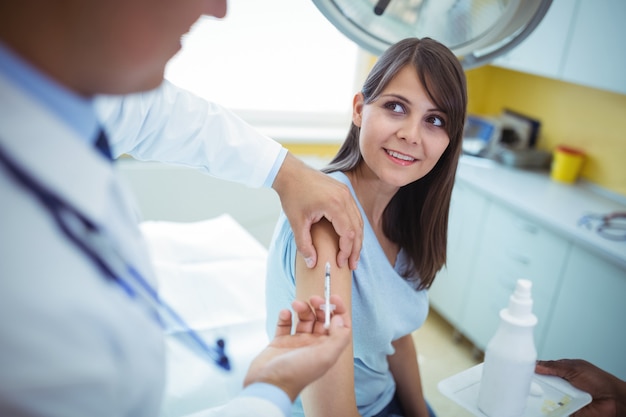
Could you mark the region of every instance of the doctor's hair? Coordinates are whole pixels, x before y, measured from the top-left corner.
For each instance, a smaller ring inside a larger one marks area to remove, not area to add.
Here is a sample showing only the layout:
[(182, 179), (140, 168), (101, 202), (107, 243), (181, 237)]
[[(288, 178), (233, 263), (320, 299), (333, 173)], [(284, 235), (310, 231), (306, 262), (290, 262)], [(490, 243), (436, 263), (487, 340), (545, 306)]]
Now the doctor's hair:
[[(458, 162), (461, 152), (463, 128), (466, 116), (467, 98), (465, 74), (458, 59), (446, 46), (430, 38), (407, 38), (393, 45), (382, 54), (370, 72), (362, 89), (365, 104), (369, 104), (376, 100), (392, 79), (408, 64), (414, 68), (422, 85), (430, 99), (446, 116), (445, 129), (451, 141), (437, 163), (429, 173), (422, 178), (400, 188), (389, 203), (383, 214), (383, 230), (386, 236), (406, 251), (414, 264), (407, 270), (402, 272), (403, 277), (410, 281), (418, 281), (417, 290), (431, 287), (436, 274), (446, 263), (448, 219), (451, 197)], [(359, 146), (360, 128), (352, 123), (346, 139), (336, 155), (323, 171), (327, 173), (338, 171), (344, 172), (357, 169), (363, 161)]]

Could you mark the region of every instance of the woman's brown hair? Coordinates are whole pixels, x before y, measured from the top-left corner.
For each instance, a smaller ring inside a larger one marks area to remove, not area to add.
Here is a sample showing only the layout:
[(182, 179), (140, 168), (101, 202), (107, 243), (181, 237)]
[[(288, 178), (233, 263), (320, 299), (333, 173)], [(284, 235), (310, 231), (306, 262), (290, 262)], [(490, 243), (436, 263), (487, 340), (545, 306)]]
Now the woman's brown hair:
[[(363, 86), (362, 93), (366, 104), (376, 100), (383, 90), (402, 68), (409, 65), (415, 69), (422, 85), (433, 103), (447, 115), (445, 128), (450, 140), (448, 147), (432, 170), (422, 178), (399, 189), (386, 208), (383, 214), (383, 228), (385, 235), (407, 252), (412, 260), (415, 270), (404, 271), (403, 275), (409, 280), (419, 279), (418, 289), (430, 288), (437, 272), (446, 264), (448, 217), (452, 190), (461, 149), (463, 129), (466, 116), (467, 99), (465, 75), (459, 61), (447, 47), (430, 38), (407, 38), (393, 45), (380, 57), (370, 72)], [(323, 171), (327, 173), (337, 171), (352, 171), (363, 161), (359, 148), (360, 128), (352, 123), (346, 139), (335, 157)]]

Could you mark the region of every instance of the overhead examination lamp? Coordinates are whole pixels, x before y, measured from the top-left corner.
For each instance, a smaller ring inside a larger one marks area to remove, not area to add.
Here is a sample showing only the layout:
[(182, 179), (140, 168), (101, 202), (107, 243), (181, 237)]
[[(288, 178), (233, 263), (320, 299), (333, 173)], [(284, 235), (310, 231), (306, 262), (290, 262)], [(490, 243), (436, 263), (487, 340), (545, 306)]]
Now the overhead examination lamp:
[(379, 55), (393, 44), (402, 39), (410, 37), (430, 37), (446, 45), (459, 59), (464, 69), (469, 69), (484, 65), (515, 47), (531, 33), (543, 18), (553, 0), (313, 0), (314, 4), (334, 26), (346, 36), (364, 49), (375, 55)]

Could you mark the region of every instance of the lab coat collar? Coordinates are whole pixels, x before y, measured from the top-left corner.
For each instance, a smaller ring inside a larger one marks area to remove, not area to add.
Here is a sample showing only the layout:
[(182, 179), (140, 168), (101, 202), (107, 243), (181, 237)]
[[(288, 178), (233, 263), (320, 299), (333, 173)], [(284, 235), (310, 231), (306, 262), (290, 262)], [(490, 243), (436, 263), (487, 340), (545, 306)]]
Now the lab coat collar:
[(13, 51), (0, 40), (0, 73), (13, 85), (21, 91), (34, 97), (65, 123), (73, 127), (84, 140), (91, 142), (97, 138), (98, 121), (93, 108), (93, 100), (80, 95), (61, 84), (44, 72)]
[(0, 74), (0, 142), (3, 150), (16, 163), (45, 187), (59, 196), (97, 224), (102, 224), (106, 216), (106, 199), (115, 183), (115, 173), (111, 163), (104, 158), (71, 128), (62, 122), (39, 103), (21, 91)]

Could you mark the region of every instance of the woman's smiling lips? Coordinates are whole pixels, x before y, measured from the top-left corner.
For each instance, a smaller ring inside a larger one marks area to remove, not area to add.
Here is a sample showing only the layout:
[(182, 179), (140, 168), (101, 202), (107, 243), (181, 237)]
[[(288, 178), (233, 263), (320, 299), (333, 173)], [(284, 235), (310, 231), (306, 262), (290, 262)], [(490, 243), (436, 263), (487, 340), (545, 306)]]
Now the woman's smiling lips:
[(385, 151), (392, 161), (401, 165), (409, 165), (416, 161), (414, 157), (395, 151), (387, 149), (385, 149)]

